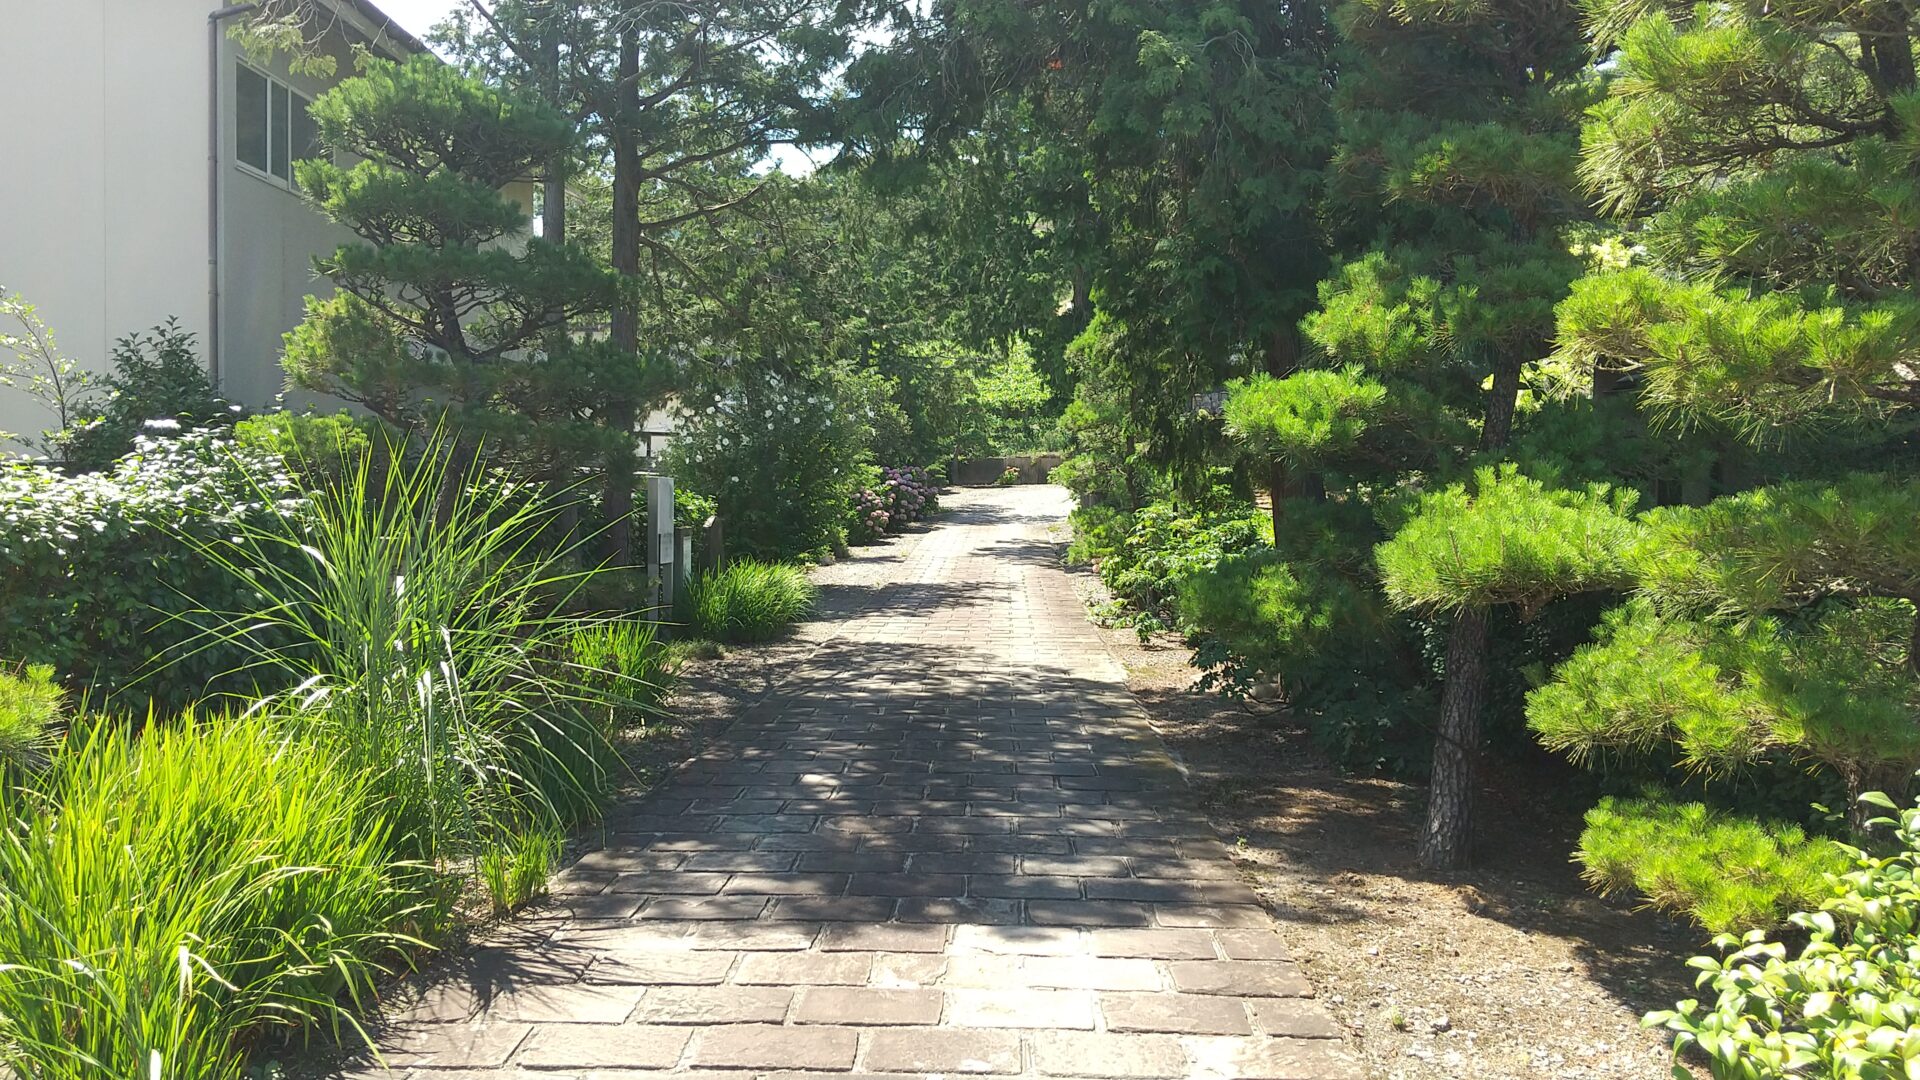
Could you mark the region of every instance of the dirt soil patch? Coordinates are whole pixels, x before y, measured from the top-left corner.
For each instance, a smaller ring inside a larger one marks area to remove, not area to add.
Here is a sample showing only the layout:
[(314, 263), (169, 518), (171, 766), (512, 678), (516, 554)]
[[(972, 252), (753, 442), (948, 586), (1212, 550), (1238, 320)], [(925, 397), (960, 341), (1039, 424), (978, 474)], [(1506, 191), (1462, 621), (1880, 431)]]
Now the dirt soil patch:
[[(1665, 1034), (1640, 1027), (1640, 1016), (1693, 993), (1684, 958), (1699, 949), (1704, 936), (1688, 926), (1601, 900), (1585, 888), (1569, 859), (1584, 807), (1556, 797), (1552, 762), (1492, 762), (1478, 808), (1481, 847), (1473, 870), (1444, 876), (1417, 870), (1412, 858), (1426, 794), (1420, 785), (1345, 776), (1328, 765), (1282, 708), (1228, 701), (1194, 687), (1189, 648), (1169, 634), (1142, 643), (1132, 628), (1105, 628), (1102, 634), (1170, 748), (1183, 761), (1204, 809), (1235, 849), (1236, 862), (1275, 914), (1289, 945), (1379, 1080), (1540, 1080), (1650, 1080), (1668, 1075), (1672, 1063)], [(1106, 599), (1094, 574), (1076, 574), (1091, 605)]]

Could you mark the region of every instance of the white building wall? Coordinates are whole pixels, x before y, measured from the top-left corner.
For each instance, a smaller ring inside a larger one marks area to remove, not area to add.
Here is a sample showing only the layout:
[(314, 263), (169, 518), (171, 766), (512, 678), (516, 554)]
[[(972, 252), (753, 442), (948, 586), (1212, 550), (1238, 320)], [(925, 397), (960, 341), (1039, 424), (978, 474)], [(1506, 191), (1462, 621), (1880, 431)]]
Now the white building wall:
[[(219, 0), (73, 0), (33, 4), (0, 1), (0, 101), (9, 102), (0, 171), (0, 284), (34, 302), (66, 354), (93, 370), (107, 371), (112, 342), (173, 317), (207, 349), (209, 316), (208, 215), (208, 15)], [(234, 160), (234, 69), (241, 51), (222, 34), (220, 46), (220, 382), (228, 396), (254, 407), (269, 406), (282, 391), (282, 335), (300, 321), (306, 296), (325, 288), (312, 272), (312, 260), (349, 238), (289, 191), (247, 171)], [(51, 424), (51, 415), (16, 390), (0, 388), (0, 430), (33, 435)], [(283, 62), (270, 65), (269, 72), (312, 99), (331, 83), (289, 74)], [(352, 75), (351, 57), (342, 38), (326, 43), (339, 59), (338, 77)], [(0, 452), (22, 448), (0, 441)]]
[[(42, 318), (55, 329), (62, 349), (74, 357), (103, 360), (107, 344), (105, 115), (110, 85), (105, 48), (108, 0), (77, 0), (67, 4), (7, 4), (5, 32), (0, 32), (0, 99), (8, 102), (4, 146), (8, 161), (0, 170), (0, 284), (37, 303)], [(33, 434), (53, 423), (51, 415), (15, 391), (0, 388), (0, 431)]]

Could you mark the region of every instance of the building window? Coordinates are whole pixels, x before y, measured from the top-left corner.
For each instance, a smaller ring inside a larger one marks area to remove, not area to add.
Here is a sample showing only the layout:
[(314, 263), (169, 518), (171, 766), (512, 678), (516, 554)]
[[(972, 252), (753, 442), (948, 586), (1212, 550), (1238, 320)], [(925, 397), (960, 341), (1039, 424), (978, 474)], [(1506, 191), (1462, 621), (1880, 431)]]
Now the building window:
[(241, 63), (236, 69), (236, 160), (250, 169), (292, 187), (295, 183), (292, 162), (322, 156), (316, 125), (308, 112), (312, 102), (283, 83)]

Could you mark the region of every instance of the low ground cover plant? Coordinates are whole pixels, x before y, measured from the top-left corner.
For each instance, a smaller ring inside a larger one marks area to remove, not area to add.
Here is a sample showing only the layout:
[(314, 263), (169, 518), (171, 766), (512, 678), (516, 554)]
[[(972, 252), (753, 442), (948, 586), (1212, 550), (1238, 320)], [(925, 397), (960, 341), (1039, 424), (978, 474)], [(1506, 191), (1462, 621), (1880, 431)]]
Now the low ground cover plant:
[(791, 565), (741, 559), (716, 572), (698, 575), (688, 589), (688, 622), (698, 635), (726, 643), (762, 642), (778, 636), (811, 611), (818, 592), (802, 568)]
[(1710, 997), (1679, 1002), (1675, 1009), (1647, 1015), (1647, 1023), (1675, 1031), (1675, 1079), (1692, 1075), (1678, 1060), (1684, 1052), (1699, 1051), (1718, 1080), (1786, 1080), (1793, 1077), (1820, 1077), (1835, 1080), (1879, 1080), (1913, 1076), (1920, 1067), (1920, 868), (1920, 807), (1899, 808), (1885, 794), (1867, 793), (1865, 802), (1894, 812), (1879, 823), (1893, 832), (1888, 851), (1877, 854), (1863, 848), (1844, 848), (1851, 867), (1829, 875), (1819, 903), (1788, 918), (1805, 939), (1797, 947), (1758, 928), (1739, 936), (1723, 933), (1714, 942), (1721, 955), (1695, 957), (1688, 963), (1699, 970), (1698, 984)]

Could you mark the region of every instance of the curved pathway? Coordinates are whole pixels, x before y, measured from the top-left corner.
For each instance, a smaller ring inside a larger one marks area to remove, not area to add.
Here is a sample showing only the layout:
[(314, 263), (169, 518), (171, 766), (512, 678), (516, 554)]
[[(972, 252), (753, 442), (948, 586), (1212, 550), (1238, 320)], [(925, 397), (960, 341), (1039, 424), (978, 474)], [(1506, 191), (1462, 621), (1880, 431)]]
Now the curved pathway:
[(995, 1075), (1063, 1077), (1358, 1077), (1333, 1025), (1204, 818), (1188, 807), (1183, 778), (1127, 692), (1124, 674), (1091, 628), (1050, 536), (1069, 506), (1058, 487), (959, 491), (935, 527), (827, 570), (828, 599), (778, 686), (707, 751), (612, 819), (608, 848), (587, 855), (555, 880), (555, 902), (449, 969), (380, 1035), (386, 1065), (357, 1075), (500, 1080), (528, 1075), (753, 1077)]

